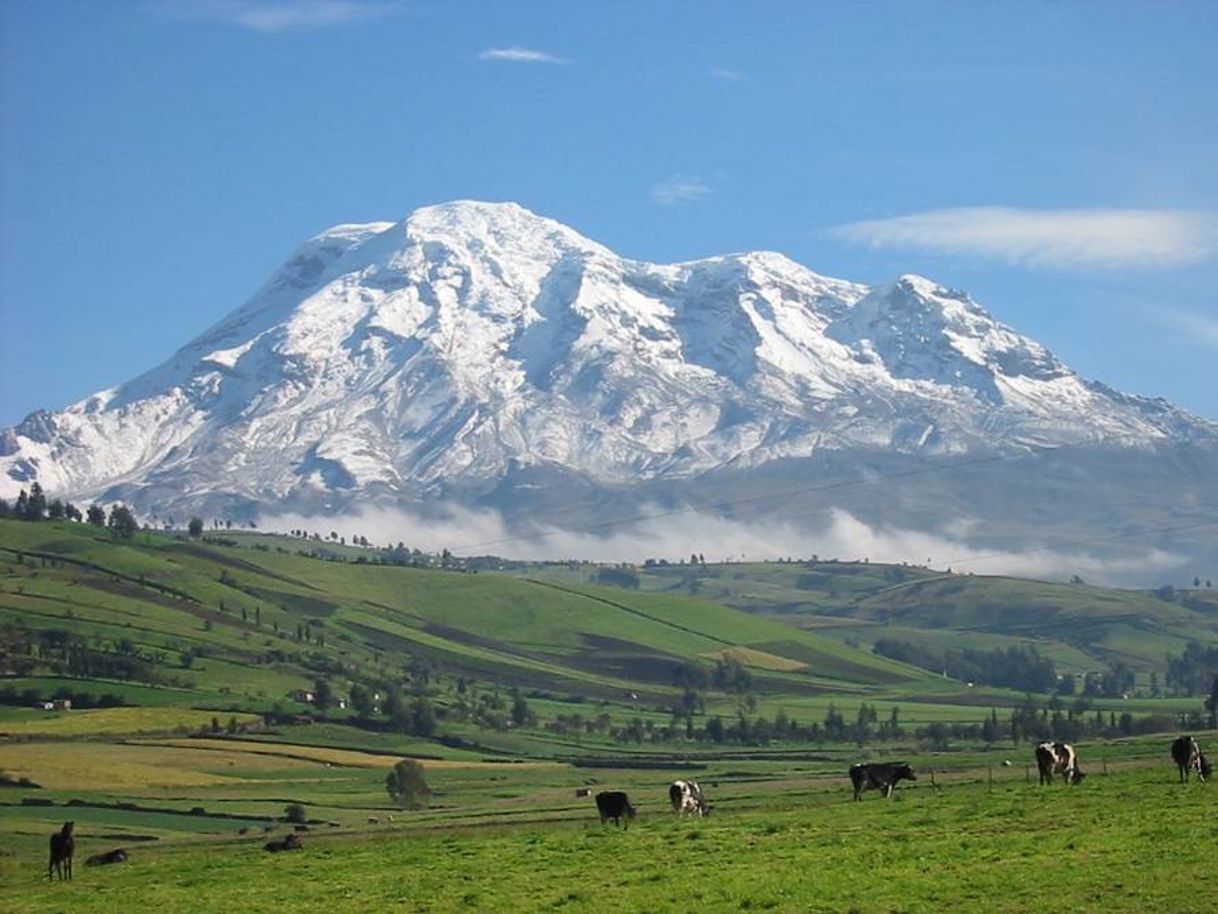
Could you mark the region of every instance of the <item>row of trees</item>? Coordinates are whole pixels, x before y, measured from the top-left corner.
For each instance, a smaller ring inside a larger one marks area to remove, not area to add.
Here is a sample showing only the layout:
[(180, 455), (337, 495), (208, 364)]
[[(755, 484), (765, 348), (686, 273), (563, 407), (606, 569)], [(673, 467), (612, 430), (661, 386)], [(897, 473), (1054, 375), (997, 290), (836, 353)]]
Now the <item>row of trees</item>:
[(22, 488), (14, 504), (0, 498), (0, 518), (8, 518), (33, 522), (70, 520), (76, 522), (84, 521), (93, 526), (108, 528), (117, 536), (129, 539), (140, 527), (130, 509), (120, 503), (112, 506), (108, 515), (102, 505), (90, 505), (84, 514), (72, 503), (55, 499), (49, 501), (39, 483), (33, 482), (28, 493)]
[(892, 659), (912, 664), (937, 673), (941, 672), (954, 679), (1032, 692), (1053, 692), (1059, 683), (1056, 671), (1050, 659), (1041, 656), (1034, 646), (1015, 646), (1004, 649), (983, 650), (967, 648), (953, 648), (941, 651), (898, 639), (882, 638), (873, 643), (873, 652)]
[(149, 652), (125, 637), (112, 642), (97, 640), (92, 642), (77, 633), (61, 629), (30, 629), (23, 626), (5, 626), (0, 632), (0, 657), (4, 657), (8, 668), (18, 675), (32, 675), (40, 672), (83, 679), (99, 678), (150, 683), (165, 683), (169, 681), (160, 669), (165, 663), (166, 655), (160, 652)]
[(1218, 681), (1218, 646), (1206, 646), (1194, 641), (1187, 644), (1184, 650), (1178, 657), (1167, 657), (1166, 683), (1168, 688), (1181, 694), (1190, 696), (1204, 694), (1210, 689), (1213, 682)]

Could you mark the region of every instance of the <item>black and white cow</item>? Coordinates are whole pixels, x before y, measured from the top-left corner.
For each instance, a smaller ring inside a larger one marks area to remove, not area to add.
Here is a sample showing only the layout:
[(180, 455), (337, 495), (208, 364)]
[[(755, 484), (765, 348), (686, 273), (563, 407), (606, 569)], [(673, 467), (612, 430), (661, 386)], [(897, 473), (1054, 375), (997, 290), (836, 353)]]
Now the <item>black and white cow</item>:
[(710, 808), (706, 802), (699, 784), (692, 780), (677, 780), (670, 785), (669, 796), (672, 807), (681, 816), (691, 813), (695, 813), (700, 817), (709, 814)]
[(917, 779), (910, 766), (905, 763), (857, 763), (850, 767), (849, 773), (854, 791), (854, 800), (859, 801), (863, 792), (868, 789), (882, 789), (886, 797), (890, 797), (897, 782), (904, 779), (913, 781)]
[(1060, 742), (1042, 742), (1036, 746), (1035, 754), (1041, 785), (1050, 784), (1055, 774), (1061, 774), (1068, 784), (1077, 784), (1086, 776), (1078, 767), (1077, 754), (1071, 745)]
[(624, 829), (628, 828), (629, 821), (635, 817), (635, 809), (631, 806), (627, 794), (621, 791), (605, 791), (597, 794), (595, 798), (602, 825), (609, 819), (613, 819), (615, 824), (620, 826)]
[(1195, 772), (1199, 780), (1204, 782), (1206, 778), (1202, 765), (1203, 756), (1195, 739), (1191, 736), (1180, 736), (1171, 743), (1171, 755), (1178, 767), (1180, 783), (1186, 783), (1189, 778), (1190, 772)]

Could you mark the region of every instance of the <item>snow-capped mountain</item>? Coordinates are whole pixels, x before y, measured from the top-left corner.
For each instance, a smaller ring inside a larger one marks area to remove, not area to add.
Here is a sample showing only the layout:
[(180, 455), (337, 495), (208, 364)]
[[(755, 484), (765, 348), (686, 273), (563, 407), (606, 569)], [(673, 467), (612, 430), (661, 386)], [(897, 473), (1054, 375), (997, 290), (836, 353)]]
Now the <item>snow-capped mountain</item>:
[(627, 260), (569, 228), (514, 205), (463, 201), (419, 209), (403, 221), (337, 226), (303, 244), (250, 300), (151, 372), (55, 413), (38, 412), (0, 434), (0, 497), (11, 497), (36, 479), (53, 496), (127, 501), (146, 511), (297, 509), (339, 511), (357, 503), (423, 503), (442, 497), (506, 502), (527, 516), (528, 504), (503, 488), (520, 478), (577, 480), (582, 489), (627, 490), (664, 482), (692, 492), (698, 479), (736, 477), (829, 456), (926, 461), (949, 455), (1010, 454), (1091, 443), (1114, 454), (1190, 445), (1210, 455), (1218, 442), (1218, 427), (1160, 400), (1128, 396), (1079, 377), (1039, 344), (997, 321), (967, 295), (912, 274), (877, 288), (821, 276), (777, 253), (746, 253), (668, 265)]

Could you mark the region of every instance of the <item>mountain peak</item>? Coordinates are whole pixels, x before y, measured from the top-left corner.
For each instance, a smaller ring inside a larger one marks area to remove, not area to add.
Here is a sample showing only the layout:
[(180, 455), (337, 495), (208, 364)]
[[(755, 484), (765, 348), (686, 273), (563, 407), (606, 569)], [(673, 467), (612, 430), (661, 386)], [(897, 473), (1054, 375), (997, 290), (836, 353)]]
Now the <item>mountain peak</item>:
[(1116, 434), (1136, 441), (1214, 436), (1213, 427), (1184, 413), (1084, 382), (1035, 342), (998, 323), (966, 295), (911, 273), (876, 288), (817, 275), (779, 252), (748, 252), (667, 265), (625, 259), (563, 224), (513, 204), (462, 200), (420, 208), (401, 221), (340, 224), (306, 241), (250, 300), (157, 368), (115, 389), (0, 434), (0, 498), (35, 479), (56, 496), (123, 497), (159, 510), (192, 510), (202, 501), (336, 508), (355, 498), (419, 501), (455, 491), (492, 491), (517, 473), (556, 470), (592, 485), (627, 486), (810, 458), (827, 451), (921, 455), (1047, 446)]

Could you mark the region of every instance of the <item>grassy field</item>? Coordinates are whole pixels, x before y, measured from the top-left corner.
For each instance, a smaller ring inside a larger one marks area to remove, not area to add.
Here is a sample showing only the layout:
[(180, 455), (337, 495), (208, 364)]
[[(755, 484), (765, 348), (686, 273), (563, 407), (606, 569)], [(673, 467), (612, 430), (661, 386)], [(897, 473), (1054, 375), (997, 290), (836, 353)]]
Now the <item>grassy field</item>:
[[(851, 644), (871, 645), (878, 637), (899, 638), (936, 648), (1033, 646), (1054, 660), (1061, 672), (1084, 673), (1118, 661), (1131, 665), (1143, 685), (1151, 670), (1161, 671), (1165, 654), (1179, 654), (1190, 640), (1211, 643), (1218, 639), (1218, 592), (1206, 588), (1176, 592), (1170, 600), (1151, 592), (938, 571), (921, 567), (833, 561), (806, 561), (701, 566), (670, 564), (631, 569), (640, 592), (693, 595)], [(600, 577), (598, 567), (551, 565), (520, 572), (568, 586), (584, 586)]]
[[(149, 532), (124, 542), (80, 524), (0, 522), (0, 848), (0, 911), (105, 911), (140, 906), (172, 911), (361, 911), (388, 903), (401, 910), (859, 911), (1024, 910), (1207, 910), (1189, 904), (1216, 895), (1205, 849), (1217, 838), (1211, 785), (1178, 787), (1166, 755), (1166, 735), (1082, 744), (1087, 781), (1077, 790), (1035, 788), (1028, 742), (983, 744), (975, 729), (995, 711), (1006, 721), (1023, 693), (956, 680), (876, 656), (867, 648), (880, 633), (931, 646), (1036, 646), (1064, 671), (1085, 671), (1119, 656), (1145, 673), (1193, 637), (1213, 645), (1218, 611), (1197, 591), (1171, 601), (1150, 594), (944, 574), (924, 569), (832, 562), (638, 568), (639, 588), (608, 587), (594, 566), (535, 565), (505, 573), (371, 564), (362, 550), (246, 533), (208, 542)], [(905, 734), (829, 740), (811, 735), (692, 739), (679, 712), (690, 668), (703, 671), (689, 725), (787, 720), (809, 727), (836, 711), (852, 722), (864, 702), (886, 723), (895, 714)], [(435, 714), (428, 729), (381, 712), (315, 708), (290, 696), (321, 678), (337, 693), (392, 689)], [(121, 845), (133, 855), (124, 867), (79, 870), (72, 886), (39, 881), (48, 835), (67, 819), (77, 821), (80, 858)], [(902, 757), (922, 774), (892, 802), (849, 803), (845, 772), (854, 760)], [(1199, 698), (1152, 698), (1139, 694), (1066, 709), (1091, 721), (1155, 712), (1163, 729), (1200, 708)], [(403, 757), (419, 760), (433, 793), (426, 810), (403, 813), (385, 791), (386, 772)], [(630, 790), (641, 816), (627, 833), (601, 828), (580, 788)], [(675, 776), (697, 776), (717, 808), (709, 821), (674, 822), (664, 790)], [(303, 852), (268, 856), (261, 842), (290, 828), (286, 809), (299, 803), (309, 824)], [(33, 701), (70, 692), (77, 707), (68, 713), (34, 710)], [(84, 662), (125, 662), (136, 674), (72, 673)], [(727, 659), (748, 672), (740, 688), (710, 676)], [(930, 725), (973, 729), (973, 736), (929, 737)], [(1202, 744), (1217, 753), (1218, 733), (1205, 733)]]
[[(11, 912), (126, 911), (135, 897), (143, 908), (169, 912), (221, 911), (282, 912), (321, 908), (339, 914), (388, 907), (407, 911), (729, 911), (936, 912), (948, 910), (1022, 911), (1205, 911), (1218, 901), (1218, 874), (1211, 861), (1218, 830), (1218, 796), (1211, 785), (1177, 785), (1160, 743), (1139, 747), (1159, 757), (1123, 762), (1073, 788), (1028, 786), (1020, 769), (1002, 769), (991, 786), (988, 767), (942, 768), (933, 789), (923, 767), (919, 782), (903, 785), (891, 802), (871, 794), (852, 804), (839, 767), (834, 775), (774, 770), (700, 775), (717, 808), (708, 820), (676, 820), (662, 798), (667, 773), (657, 772), (613, 782), (632, 791), (641, 813), (628, 832), (600, 826), (588, 801), (571, 797), (579, 771), (513, 771), (504, 782), (454, 782), (449, 791), (484, 794), (475, 816), (397, 813), (393, 823), (353, 829), (315, 830), (303, 836), (304, 850), (274, 855), (262, 851), (263, 836), (194, 837), (132, 845), (130, 863), (101, 869), (79, 866), (72, 884), (48, 884), (42, 877), (42, 841), (24, 840), (0, 860), (0, 908)], [(117, 843), (88, 819), (78, 824), (80, 855), (108, 849)]]

